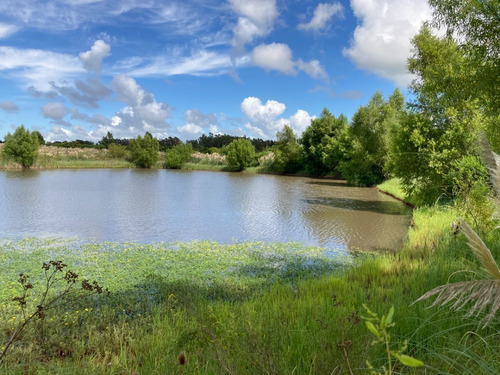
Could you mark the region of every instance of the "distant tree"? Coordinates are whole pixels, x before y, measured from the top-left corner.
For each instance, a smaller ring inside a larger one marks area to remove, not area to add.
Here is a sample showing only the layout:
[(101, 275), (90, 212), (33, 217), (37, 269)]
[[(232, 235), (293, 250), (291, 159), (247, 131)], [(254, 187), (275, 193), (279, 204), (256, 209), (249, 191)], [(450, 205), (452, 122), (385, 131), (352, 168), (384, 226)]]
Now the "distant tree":
[(274, 160), (271, 167), (275, 172), (282, 173), (297, 173), (302, 167), (302, 148), (298, 141), (297, 137), (289, 125), (285, 125), (282, 131), (276, 133), (277, 141), (274, 147)]
[(226, 158), (229, 168), (236, 171), (241, 171), (247, 168), (253, 161), (255, 157), (255, 148), (252, 144), (250, 140), (244, 138), (235, 140), (228, 145), (227, 148)]
[(164, 150), (169, 149), (183, 142), (177, 137), (173, 137), (169, 136), (168, 138), (160, 139), (159, 142), (160, 150)]
[(165, 167), (169, 169), (180, 169), (184, 163), (186, 163), (190, 158), (193, 151), (192, 145), (189, 143), (185, 144), (181, 142), (173, 147), (165, 151)]
[(104, 135), (101, 140), (97, 143), (100, 145), (104, 147), (104, 148), (108, 148), (109, 145), (116, 142), (115, 141), (115, 140), (112, 133), (108, 131), (105, 137)]
[(34, 163), (38, 155), (39, 143), (37, 134), (32, 133), (21, 125), (15, 131), (12, 136), (9, 132), (5, 137), (5, 143), (2, 150), (4, 157), (17, 163), (21, 164), (23, 169), (29, 169)]
[(159, 155), (159, 144), (157, 139), (153, 137), (150, 133), (146, 133), (144, 137), (139, 136), (135, 139), (131, 139), (129, 147), (130, 155), (130, 161), (138, 167), (143, 168), (151, 168), (157, 162)]

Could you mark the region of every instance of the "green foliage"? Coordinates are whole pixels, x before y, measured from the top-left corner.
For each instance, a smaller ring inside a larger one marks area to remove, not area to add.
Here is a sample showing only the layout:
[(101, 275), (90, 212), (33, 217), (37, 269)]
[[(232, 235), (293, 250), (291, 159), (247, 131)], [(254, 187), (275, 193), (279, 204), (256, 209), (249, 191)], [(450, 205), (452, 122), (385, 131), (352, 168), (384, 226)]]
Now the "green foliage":
[(185, 144), (181, 142), (170, 149), (166, 150), (165, 155), (165, 167), (171, 169), (180, 169), (185, 162), (189, 161), (190, 157), (193, 152), (192, 144), (190, 143)]
[(38, 131), (36, 130), (31, 133), (34, 134), (37, 136), (39, 145), (44, 145), (45, 143), (45, 141), (43, 135)]
[(115, 143), (110, 143), (107, 147), (108, 149), (108, 153), (109, 157), (118, 159), (126, 157), (127, 151), (125, 146), (116, 144)]
[(376, 338), (372, 343), (372, 345), (381, 344), (385, 347), (385, 351), (387, 356), (387, 367), (384, 366), (379, 370), (374, 369), (370, 362), (366, 361), (370, 370), (370, 374), (375, 375), (379, 374), (390, 375), (394, 374), (394, 358), (404, 365), (410, 367), (419, 367), (423, 365), (423, 362), (410, 356), (403, 354), (407, 349), (407, 343), (406, 341), (396, 349), (391, 349), (391, 337), (388, 330), (396, 325), (392, 322), (395, 310), (393, 305), (387, 314), (379, 318), (377, 314), (371, 311), (368, 307), (364, 306), (369, 316), (365, 317), (361, 317), (365, 322), (367, 328)]
[(226, 153), (226, 158), (229, 169), (237, 171), (241, 171), (245, 169), (251, 165), (255, 158), (255, 148), (252, 144), (249, 139), (238, 139), (233, 141), (227, 146)]
[(155, 165), (158, 159), (159, 155), (159, 143), (157, 139), (152, 137), (150, 133), (146, 133), (144, 137), (139, 136), (135, 139), (131, 139), (129, 147), (130, 153), (129, 160), (138, 167), (143, 168), (150, 168)]
[(278, 173), (297, 173), (302, 167), (302, 148), (298, 142), (297, 137), (289, 125), (285, 125), (282, 131), (276, 133), (277, 142), (274, 148), (274, 159), (270, 169)]
[(484, 118), (481, 107), (465, 87), (471, 84), (463, 53), (451, 39), (434, 37), (427, 27), (423, 27), (419, 34), (413, 39), (414, 51), (409, 61), (409, 70), (418, 77), (412, 84), (412, 89), (416, 97), (415, 101), (410, 105), (411, 111), (405, 118), (402, 125), (393, 132), (389, 154), (388, 169), (394, 176), (399, 177), (406, 192), (417, 197), (424, 203), (432, 202), (443, 194), (453, 196), (453, 186), (447, 177), (452, 170), (454, 161), (475, 154), (477, 150), (476, 143), (478, 131), (481, 129)]
[(348, 128), (348, 120), (343, 114), (336, 118), (325, 108), (322, 112), (320, 117), (312, 121), (310, 126), (303, 132), (301, 140), (304, 154), (304, 165), (308, 173), (315, 175), (336, 174), (338, 163), (341, 157), (340, 146), (336, 144), (340, 136)]
[(116, 143), (112, 133), (108, 131), (105, 137), (104, 135), (101, 140), (97, 143), (105, 148), (108, 148), (109, 150), (109, 145)]
[(23, 169), (29, 169), (34, 163), (38, 155), (39, 143), (38, 137), (36, 133), (31, 133), (22, 125), (16, 129), (12, 136), (9, 132), (5, 137), (5, 143), (3, 147), (3, 156), (10, 160), (12, 160), (17, 163), (21, 164)]
[(350, 184), (361, 186), (371, 186), (382, 182), (385, 177), (385, 168), (388, 150), (389, 135), (399, 128), (404, 112), (404, 97), (397, 88), (387, 103), (379, 92), (374, 94), (367, 106), (359, 108), (353, 117), (352, 124), (349, 130), (349, 134), (346, 138), (343, 157), (339, 166), (340, 171)]

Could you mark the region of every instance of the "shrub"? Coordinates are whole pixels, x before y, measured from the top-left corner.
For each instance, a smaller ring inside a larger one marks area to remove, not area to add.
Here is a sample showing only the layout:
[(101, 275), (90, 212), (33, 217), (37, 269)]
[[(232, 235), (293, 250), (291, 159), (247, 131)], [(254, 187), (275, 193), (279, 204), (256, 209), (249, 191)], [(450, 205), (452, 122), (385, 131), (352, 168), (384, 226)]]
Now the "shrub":
[(170, 149), (166, 150), (165, 155), (165, 167), (169, 169), (180, 169), (184, 163), (188, 162), (193, 151), (192, 145), (191, 143), (185, 144), (181, 142), (175, 146)]
[(226, 157), (229, 168), (236, 171), (241, 171), (247, 168), (253, 161), (255, 157), (255, 148), (249, 140), (243, 138), (232, 141), (227, 147), (227, 152)]
[(139, 135), (136, 139), (132, 139), (129, 146), (130, 154), (130, 161), (138, 167), (143, 168), (150, 168), (157, 162), (159, 155), (159, 143), (157, 139), (152, 137), (152, 135), (147, 132), (143, 138)]
[(112, 158), (117, 158), (117, 159), (121, 158), (125, 158), (127, 152), (125, 147), (123, 145), (119, 145), (114, 143), (112, 143), (108, 145), (108, 156)]

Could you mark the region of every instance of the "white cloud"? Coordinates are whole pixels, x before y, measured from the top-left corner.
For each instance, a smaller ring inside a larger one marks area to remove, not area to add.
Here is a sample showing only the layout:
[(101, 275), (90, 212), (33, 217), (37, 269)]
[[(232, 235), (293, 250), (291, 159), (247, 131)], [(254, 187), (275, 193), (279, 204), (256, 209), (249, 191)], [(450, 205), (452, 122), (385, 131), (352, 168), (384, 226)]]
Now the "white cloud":
[(153, 94), (145, 90), (136, 82), (134, 78), (122, 74), (114, 77), (112, 82), (112, 86), (115, 90), (119, 99), (125, 102), (126, 106), (116, 113), (112, 120), (113, 135), (116, 131), (118, 137), (135, 137), (139, 134), (148, 131), (158, 137), (165, 137), (169, 126), (165, 120), (169, 117), (170, 109), (169, 104), (157, 102)]
[(102, 40), (96, 40), (90, 50), (79, 54), (79, 58), (83, 65), (86, 70), (91, 72), (100, 73), (102, 68), (102, 60), (106, 57), (110, 55), (111, 46)]
[(7, 101), (0, 102), (0, 109), (1, 109), (7, 112), (17, 112), (19, 109), (19, 107), (13, 102), (9, 100), (5, 100)]
[(246, 97), (241, 104), (241, 110), (251, 121), (244, 126), (252, 136), (267, 139), (274, 139), (277, 132), (281, 130), (285, 124), (290, 125), (295, 132), (299, 135), (310, 125), (311, 120), (316, 117), (309, 115), (305, 110), (299, 110), (289, 118), (277, 118), (283, 114), (286, 108), (285, 104), (272, 100), (268, 100), (264, 105), (259, 98), (253, 97)]
[(298, 69), (303, 71), (310, 76), (315, 79), (320, 79), (328, 81), (329, 77), (327, 73), (320, 64), (321, 63), (317, 60), (312, 60), (308, 62), (304, 62), (302, 59), (298, 59), (300, 60), (297, 60), (296, 65)]
[(219, 75), (227, 73), (236, 66), (246, 65), (248, 62), (248, 58), (244, 56), (232, 62), (228, 55), (212, 51), (204, 50), (192, 51), (186, 55), (184, 50), (178, 49), (172, 49), (166, 55), (150, 59), (146, 59), (138, 57), (133, 57), (123, 60), (112, 69), (116, 72), (125, 72), (130, 75), (136, 77), (162, 77), (176, 75), (211, 76)]
[(80, 66), (76, 57), (69, 55), (57, 53), (36, 49), (19, 49), (10, 47), (0, 46), (0, 71), (7, 70), (11, 70), (8, 76), (20, 78), (26, 87), (33, 86), (36, 90), (45, 91), (51, 91), (51, 86), (50, 82), (59, 82), (70, 77), (76, 76), (84, 71)]
[(334, 16), (343, 17), (343, 6), (338, 2), (333, 3), (319, 3), (314, 12), (313, 18), (307, 23), (300, 23), (297, 28), (300, 30), (311, 31), (316, 31), (325, 30), (329, 28), (329, 22)]
[(44, 117), (49, 118), (55, 121), (61, 121), (70, 111), (63, 103), (57, 102), (51, 102), (53, 103), (48, 103), (44, 104), (41, 108), (42, 113)]
[(273, 43), (269, 44), (262, 44), (254, 48), (252, 55), (252, 62), (256, 65), (267, 70), (275, 70), (287, 74), (292, 75), (296, 74), (296, 72), (292, 58), (292, 52), (288, 45), (280, 43)]
[(317, 116), (311, 116), (307, 111), (299, 109), (294, 115), (287, 119), (279, 119), (277, 123), (277, 127), (281, 130), (285, 125), (289, 125), (300, 138), (303, 131), (311, 124), (311, 120), (315, 119)]
[(278, 11), (276, 5), (276, 0), (230, 0), (231, 7), (239, 16), (237, 25), (233, 28), (233, 39), (231, 43), (235, 50), (237, 55), (241, 55), (246, 44), (251, 42), (256, 38), (268, 35), (272, 30), (274, 21), (278, 15)]
[(356, 28), (351, 43), (351, 47), (343, 50), (343, 54), (352, 60), (358, 68), (370, 71), (383, 78), (389, 79), (401, 86), (407, 86), (411, 81), (411, 75), (407, 72), (406, 65), (411, 51), (411, 39), (419, 30), (423, 21), (431, 19), (431, 11), (426, 1), (416, 0), (382, 0), (378, 1), (368, 0), (351, 0), (351, 6), (360, 23)]
[(270, 44), (261, 44), (255, 47), (252, 53), (252, 60), (255, 65), (267, 70), (275, 70), (290, 75), (294, 75), (297, 73), (297, 69), (304, 72), (313, 78), (316, 79), (328, 80), (328, 74), (323, 68), (318, 60), (312, 60), (308, 62), (305, 62), (301, 59), (294, 61), (292, 57), (292, 52), (290, 48), (287, 44), (277, 43), (272, 43)]
[(19, 28), (17, 26), (0, 22), (0, 39), (6, 38), (7, 37), (13, 34), (18, 31)]
[(188, 137), (192, 137), (203, 134), (204, 133), (203, 128), (197, 125), (191, 123), (187, 123), (181, 127), (178, 127), (177, 130), (182, 134)]

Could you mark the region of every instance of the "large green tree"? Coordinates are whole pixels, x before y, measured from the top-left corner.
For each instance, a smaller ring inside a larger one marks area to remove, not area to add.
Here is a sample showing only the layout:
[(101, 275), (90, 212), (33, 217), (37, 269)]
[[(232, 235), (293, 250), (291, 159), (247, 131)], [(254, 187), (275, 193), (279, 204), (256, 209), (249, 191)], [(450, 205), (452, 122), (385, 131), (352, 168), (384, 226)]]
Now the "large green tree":
[(247, 168), (254, 161), (255, 157), (255, 148), (252, 144), (250, 140), (245, 138), (241, 138), (231, 142), (227, 147), (226, 152), (226, 158), (229, 168), (236, 171), (241, 171)]
[(337, 141), (348, 126), (348, 118), (342, 114), (338, 117), (333, 116), (325, 107), (319, 118), (312, 120), (311, 125), (302, 133), (301, 143), (303, 147), (304, 157), (304, 165), (306, 170), (310, 173), (316, 175), (334, 174), (337, 173), (337, 168), (341, 155), (337, 146)]
[(354, 115), (347, 136), (344, 141), (343, 156), (340, 162), (339, 169), (343, 176), (351, 184), (362, 186), (369, 186), (382, 182), (386, 175), (386, 166), (390, 134), (399, 128), (404, 113), (405, 99), (397, 88), (387, 102), (380, 92), (376, 92), (369, 101), (368, 105), (360, 107)]
[(29, 169), (34, 163), (38, 155), (39, 143), (38, 135), (34, 132), (32, 133), (22, 125), (15, 129), (14, 134), (8, 133), (5, 137), (5, 142), (3, 148), (3, 154), (8, 160), (12, 160), (17, 163), (21, 164), (23, 169)]
[(450, 37), (440, 38), (432, 34), (428, 27), (424, 26), (413, 40), (414, 49), (408, 65), (410, 72), (417, 76), (411, 86), (415, 99), (410, 104), (411, 111), (392, 139), (389, 165), (392, 172), (401, 179), (404, 188), (408, 193), (418, 195), (423, 201), (432, 201), (442, 194), (453, 194), (453, 182), (450, 178), (457, 160), (475, 154), (477, 135), (482, 126), (484, 117), (481, 103), (468, 88), (473, 82), (473, 75), (468, 70), (469, 66), (462, 50)]
[(129, 145), (130, 155), (130, 161), (138, 167), (143, 168), (150, 168), (155, 165), (159, 157), (159, 143), (157, 139), (153, 137), (150, 133), (146, 133), (144, 137), (139, 136), (135, 139), (131, 140)]

